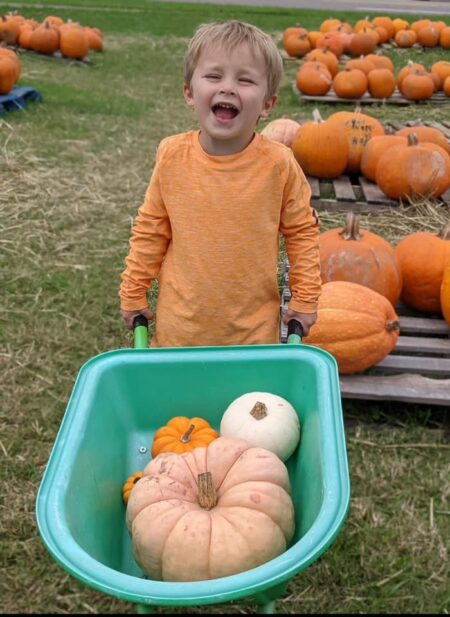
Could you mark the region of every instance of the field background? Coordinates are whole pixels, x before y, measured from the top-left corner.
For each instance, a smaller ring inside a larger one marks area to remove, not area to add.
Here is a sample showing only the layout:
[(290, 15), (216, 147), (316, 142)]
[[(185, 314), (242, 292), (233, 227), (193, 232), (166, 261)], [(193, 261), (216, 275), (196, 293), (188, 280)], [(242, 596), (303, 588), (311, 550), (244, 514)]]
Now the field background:
[[(182, 97), (182, 61), (186, 43), (199, 23), (236, 17), (259, 26), (279, 40), (284, 28), (298, 23), (315, 30), (329, 14), (298, 10), (150, 3), (143, 0), (54, 0), (52, 4), (0, 2), (0, 14), (13, 10), (40, 20), (52, 14), (103, 30), (105, 52), (91, 55), (91, 66), (21, 54), (22, 75), (18, 84), (35, 87), (43, 95), (43, 102), (0, 117), (0, 238), (3, 281), (0, 320), (1, 403), (0, 466), (1, 497), (0, 548), (2, 613), (134, 613), (136, 608), (80, 585), (51, 559), (38, 535), (34, 512), (36, 493), (79, 368), (88, 359), (107, 350), (131, 346), (131, 337), (120, 319), (117, 292), (132, 223), (148, 183), (158, 142), (164, 137), (197, 126)], [(448, 410), (415, 405), (343, 402), (352, 488), (351, 512), (339, 536), (322, 558), (290, 582), (288, 592), (278, 603), (278, 611), (288, 613), (447, 613), (450, 607), (448, 569), (448, 539), (450, 535)], [(395, 216), (363, 215), (361, 225), (381, 234), (394, 243), (411, 230), (438, 231), (450, 213), (418, 203)], [(381, 105), (365, 109), (378, 119), (448, 119), (448, 106), (413, 105), (404, 107)], [(311, 118), (313, 104), (300, 106), (291, 88), (296, 62), (287, 64), (279, 104), (271, 117)], [(390, 53), (398, 68), (410, 58), (431, 65), (443, 52)], [(251, 613), (255, 608), (247, 602), (178, 612)], [(341, 224), (344, 217), (322, 213), (323, 229)], [(319, 105), (323, 116), (353, 106)], [(353, 24), (362, 14), (336, 13)]]

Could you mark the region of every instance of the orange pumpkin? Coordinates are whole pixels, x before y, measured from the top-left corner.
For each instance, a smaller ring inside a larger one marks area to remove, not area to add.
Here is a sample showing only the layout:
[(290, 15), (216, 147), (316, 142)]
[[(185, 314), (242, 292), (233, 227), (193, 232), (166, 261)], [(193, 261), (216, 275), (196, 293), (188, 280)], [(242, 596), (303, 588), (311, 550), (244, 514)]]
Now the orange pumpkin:
[(395, 91), (396, 87), (396, 82), (394, 74), (388, 68), (379, 68), (371, 71), (368, 75), (368, 90), (371, 96), (379, 99), (383, 99), (391, 97)]
[(134, 474), (127, 479), (122, 488), (122, 497), (125, 504), (127, 504), (132, 490), (135, 484), (142, 478), (143, 472), (139, 471)]
[(323, 96), (330, 90), (332, 82), (331, 76), (326, 66), (320, 63), (308, 61), (298, 70), (296, 77), (296, 84), (299, 91), (303, 94), (313, 96)]
[(433, 78), (428, 74), (423, 74), (419, 71), (413, 72), (406, 76), (402, 81), (399, 89), (405, 99), (414, 101), (430, 99), (435, 90), (435, 84)]
[(338, 73), (339, 69), (339, 61), (335, 54), (326, 49), (313, 49), (306, 55), (305, 59), (308, 61), (320, 62), (326, 65), (332, 77)]
[(287, 27), (283, 32), (282, 41), (283, 47), (285, 47), (286, 42), (289, 37), (293, 35), (297, 35), (296, 36), (307, 33), (307, 31), (305, 28), (298, 26)]
[(13, 60), (5, 56), (0, 56), (0, 94), (8, 94), (12, 89), (16, 81), (16, 77), (17, 71), (16, 66)]
[(359, 58), (354, 58), (349, 60), (345, 63), (344, 68), (356, 68), (361, 70), (367, 75), (376, 68), (375, 63), (370, 60), (367, 56), (362, 56)]
[(353, 99), (359, 99), (366, 93), (368, 85), (368, 80), (366, 75), (362, 70), (355, 68), (345, 68), (345, 69), (336, 74), (333, 80), (333, 89), (338, 97)]
[(190, 419), (184, 416), (179, 416), (171, 419), (166, 426), (162, 427), (156, 431), (151, 450), (152, 458), (163, 452), (174, 452), (180, 454), (184, 452), (189, 452), (199, 447), (204, 447), (218, 437), (218, 433), (214, 430), (206, 420), (196, 417)]
[(398, 317), (390, 301), (372, 289), (356, 283), (344, 281), (334, 281), (323, 284), (318, 306), (318, 319), (312, 327), (308, 336), (303, 339), (303, 343), (312, 345), (328, 351), (336, 359), (340, 374), (351, 374), (363, 371), (376, 364), (393, 350), (399, 335), (399, 324)]
[(428, 48), (435, 47), (439, 44), (440, 34), (439, 30), (432, 25), (434, 24), (430, 24), (418, 30), (417, 35), (417, 42), (424, 47)]
[(365, 30), (363, 29), (353, 35), (348, 47), (350, 55), (355, 56), (367, 55), (373, 53), (378, 43), (378, 34), (375, 39), (373, 32), (372, 34), (369, 29)]
[(387, 56), (379, 54), (370, 54), (365, 57), (376, 66), (374, 68), (382, 68), (389, 69), (393, 74), (395, 71), (394, 62)]
[(440, 299), (441, 311), (446, 322), (450, 325), (450, 264), (445, 266), (444, 271), (443, 278), (440, 289)]
[(398, 47), (403, 48), (411, 48), (417, 41), (417, 35), (415, 31), (411, 29), (407, 29), (405, 30), (399, 30), (395, 35), (394, 40)]
[(341, 175), (347, 167), (349, 147), (346, 135), (343, 127), (322, 119), (319, 112), (316, 108), (313, 112), (313, 121), (304, 123), (299, 129), (292, 143), (292, 150), (297, 161), (305, 174), (316, 177), (333, 179)]
[(292, 35), (288, 37), (284, 46), (286, 51), (289, 56), (299, 58), (305, 56), (311, 49), (311, 44), (308, 37), (306, 33), (302, 34)]
[(396, 199), (412, 198), (416, 196), (426, 196), (439, 197), (450, 187), (450, 156), (442, 149), (438, 150), (439, 146), (432, 150), (429, 144), (420, 145), (413, 134), (408, 136), (406, 145), (400, 145), (390, 148), (380, 156), (376, 170), (376, 183), (387, 196)]
[(372, 25), (376, 27), (383, 27), (387, 32), (388, 36), (388, 40), (394, 37), (395, 31), (395, 27), (391, 18), (387, 16), (378, 16), (372, 19)]
[(68, 58), (80, 60), (84, 59), (87, 55), (90, 48), (88, 36), (86, 34), (83, 27), (74, 25), (72, 25), (66, 28), (61, 27), (60, 32), (60, 48), (62, 55)]
[(53, 55), (59, 47), (60, 37), (57, 27), (52, 25), (51, 22), (46, 22), (34, 30), (33, 31), (30, 37), (30, 45), (31, 49), (39, 53), (49, 55)]
[(417, 310), (427, 313), (437, 313), (441, 310), (440, 291), (445, 269), (450, 265), (450, 224), (437, 235), (430, 232), (417, 232), (409, 234), (400, 241), (395, 249), (402, 276), (403, 283), (401, 297), (404, 303)]
[(406, 136), (396, 135), (378, 135), (371, 138), (363, 148), (361, 159), (361, 172), (365, 177), (374, 182), (376, 181), (376, 169), (380, 156), (388, 149), (394, 146), (407, 144), (407, 140)]
[(384, 127), (379, 121), (362, 112), (358, 105), (353, 112), (336, 112), (328, 117), (329, 121), (341, 124), (344, 128), (347, 137), (349, 149), (349, 154), (347, 172), (351, 174), (355, 174), (360, 172), (360, 168), (362, 153), (364, 148), (371, 138), (377, 135), (384, 135)]
[(410, 60), (409, 60), (407, 64), (400, 69), (397, 76), (397, 85), (400, 89), (403, 79), (410, 74), (414, 72), (424, 74), (426, 75), (428, 71), (427, 70), (424, 65), (420, 63), (416, 63)]
[(419, 143), (425, 142), (430, 143), (434, 143), (441, 147), (450, 154), (450, 145), (442, 132), (436, 128), (424, 126), (419, 126), (415, 127), (405, 127), (395, 132), (395, 136), (402, 136), (406, 138), (410, 135), (414, 134), (416, 137)]
[(359, 228), (359, 217), (352, 212), (348, 212), (345, 227), (329, 229), (319, 235), (319, 245), (321, 268), (321, 276), (324, 283), (332, 281), (347, 281), (360, 284), (370, 288), (384, 296), (395, 306), (399, 299), (401, 291), (401, 276), (394, 249), (386, 240), (379, 235)]
[(446, 26), (448, 27), (443, 28), (440, 33), (440, 38), (439, 43), (442, 48), (446, 49), (450, 49), (450, 26)]
[(439, 84), (438, 89), (442, 89), (443, 84), (445, 80), (450, 74), (450, 61), (441, 60), (434, 63), (431, 67), (431, 73), (438, 76)]

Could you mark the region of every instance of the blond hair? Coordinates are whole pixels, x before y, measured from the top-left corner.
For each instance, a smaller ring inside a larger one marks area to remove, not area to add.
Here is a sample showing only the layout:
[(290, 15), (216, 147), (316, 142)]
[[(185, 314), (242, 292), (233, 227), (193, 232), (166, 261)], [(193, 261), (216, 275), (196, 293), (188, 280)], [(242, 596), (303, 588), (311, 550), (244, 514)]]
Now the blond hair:
[(190, 87), (192, 77), (199, 58), (204, 49), (212, 45), (222, 46), (227, 50), (231, 50), (237, 46), (246, 43), (252, 51), (263, 56), (267, 71), (267, 97), (275, 96), (278, 91), (283, 73), (283, 63), (278, 49), (271, 37), (260, 29), (253, 25), (235, 20), (231, 20), (224, 22), (215, 22), (200, 25), (189, 42), (185, 55), (184, 68), (184, 81)]

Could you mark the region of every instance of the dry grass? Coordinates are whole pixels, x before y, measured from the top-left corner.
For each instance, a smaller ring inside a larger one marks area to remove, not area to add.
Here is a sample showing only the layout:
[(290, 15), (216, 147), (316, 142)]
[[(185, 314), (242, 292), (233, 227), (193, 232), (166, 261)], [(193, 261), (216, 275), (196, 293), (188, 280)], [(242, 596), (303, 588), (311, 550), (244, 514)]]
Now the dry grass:
[[(22, 114), (0, 119), (0, 240), (4, 281), (0, 319), (2, 334), (0, 354), (2, 408), (0, 417), (1, 495), (1, 522), (2, 606), (4, 613), (132, 613), (134, 607), (91, 590), (64, 572), (48, 555), (37, 533), (34, 511), (36, 493), (79, 368), (88, 359), (108, 349), (130, 346), (131, 340), (118, 315), (117, 289), (132, 219), (145, 191), (157, 143), (163, 136), (192, 127), (194, 122), (182, 103), (178, 70), (185, 37), (139, 38), (109, 36), (110, 53), (86, 70), (24, 58), (23, 71), (28, 80), (41, 80), (46, 89), (45, 103)], [(433, 413), (420, 408), (414, 417), (381, 406), (363, 405), (346, 407), (348, 449), (352, 486), (352, 506), (347, 522), (335, 543), (320, 560), (291, 582), (287, 594), (278, 602), (281, 613), (343, 613), (448, 612), (448, 540), (450, 530), (447, 420), (435, 421)], [(362, 215), (360, 225), (381, 234), (394, 243), (408, 232), (421, 229), (437, 232), (449, 218), (448, 211), (425, 200), (392, 213)], [(127, 70), (131, 72), (125, 106), (134, 104), (132, 117), (116, 103), (117, 85)], [(244, 602), (186, 612), (250, 613), (255, 607)], [(72, 102), (75, 92), (102, 92), (98, 106)], [(343, 215), (320, 214), (324, 228), (343, 224)], [(278, 115), (299, 113), (291, 99), (283, 98)], [(143, 61), (147, 66), (145, 74), (134, 75)]]

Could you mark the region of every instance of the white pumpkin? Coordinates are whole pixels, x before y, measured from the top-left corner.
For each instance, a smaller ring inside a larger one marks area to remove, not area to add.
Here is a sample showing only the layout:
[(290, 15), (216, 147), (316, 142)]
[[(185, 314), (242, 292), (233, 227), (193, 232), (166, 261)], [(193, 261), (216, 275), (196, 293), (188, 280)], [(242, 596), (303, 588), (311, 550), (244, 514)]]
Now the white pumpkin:
[(232, 437), (244, 439), (253, 445), (264, 448), (276, 454), (282, 461), (286, 461), (294, 451), (300, 439), (300, 424), (298, 416), (293, 406), (285, 399), (277, 395), (266, 392), (249, 392), (235, 399), (228, 407), (222, 417), (220, 428), (220, 434), (225, 437)]
[(294, 139), (300, 127), (300, 123), (290, 118), (278, 118), (270, 122), (262, 129), (261, 134), (274, 141), (279, 142), (291, 148)]

